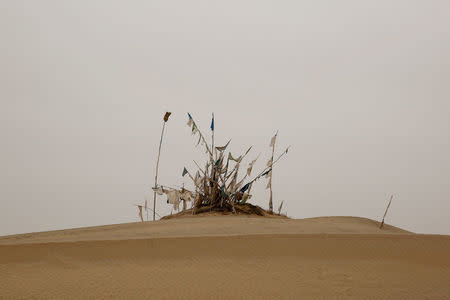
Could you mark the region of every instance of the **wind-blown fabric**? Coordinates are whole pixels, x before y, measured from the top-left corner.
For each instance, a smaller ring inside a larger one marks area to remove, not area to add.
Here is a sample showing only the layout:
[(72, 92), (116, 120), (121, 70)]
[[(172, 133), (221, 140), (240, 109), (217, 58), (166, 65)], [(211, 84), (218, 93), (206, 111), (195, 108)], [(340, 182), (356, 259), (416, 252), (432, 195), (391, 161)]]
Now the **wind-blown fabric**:
[(142, 207), (142, 205), (138, 205), (139, 212), (139, 216), (142, 222), (143, 222)]
[(244, 187), (240, 188), (242, 189), (239, 191), (243, 193), (249, 189), (251, 183), (247, 183)]
[(216, 147), (215, 148), (219, 151), (224, 151), (227, 147), (229, 144), (231, 140), (230, 140), (225, 144), (227, 145)]
[(179, 209), (180, 199), (180, 191), (173, 189), (174, 190), (166, 191), (167, 199), (167, 203), (172, 204), (173, 204), (175, 210), (177, 210)]
[(155, 191), (158, 195), (163, 195), (165, 192), (164, 188), (161, 186), (157, 187), (154, 187), (152, 188), (154, 192)]
[(185, 191), (180, 194), (181, 199), (183, 199), (185, 201), (190, 202), (195, 201), (195, 198), (193, 193), (189, 191)]
[(251, 174), (251, 172), (256, 161), (258, 160), (259, 156), (258, 154), (258, 158), (257, 156), (253, 161), (251, 161), (247, 169), (247, 175), (250, 176)]
[(270, 147), (274, 147), (276, 141), (277, 135), (276, 133), (272, 138), (270, 143)]
[(163, 119), (165, 123), (166, 122), (167, 122), (171, 114), (171, 112), (166, 112)]
[(232, 160), (236, 162), (240, 162), (242, 158), (242, 156), (237, 157), (239, 158), (234, 158), (231, 153), (230, 151), (228, 158), (230, 160)]

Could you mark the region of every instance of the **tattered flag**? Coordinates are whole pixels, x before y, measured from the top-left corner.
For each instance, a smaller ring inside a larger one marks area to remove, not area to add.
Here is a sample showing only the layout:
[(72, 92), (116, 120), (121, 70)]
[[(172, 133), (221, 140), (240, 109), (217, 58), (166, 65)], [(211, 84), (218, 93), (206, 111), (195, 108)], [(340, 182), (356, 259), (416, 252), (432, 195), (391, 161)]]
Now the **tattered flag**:
[(272, 138), (270, 143), (270, 147), (274, 147), (276, 141), (277, 135), (276, 133)]
[(215, 148), (219, 151), (224, 151), (227, 147), (229, 144), (231, 140), (230, 140), (225, 144), (227, 145), (216, 147)]
[(163, 119), (164, 119), (164, 122), (167, 122), (171, 114), (171, 112), (166, 112)]
[(139, 216), (142, 222), (143, 222), (142, 207), (143, 209), (142, 205), (138, 205), (139, 212)]
[(228, 158), (230, 160), (232, 160), (236, 162), (240, 162), (242, 158), (242, 156), (237, 157), (239, 158), (234, 158), (230, 152)]
[(243, 186), (240, 190), (240, 192), (244, 193), (246, 191), (249, 189), (251, 183), (247, 183), (247, 184)]
[(247, 175), (250, 176), (252, 170), (255, 163), (258, 159), (260, 155), (259, 155), (251, 162), (250, 163), (247, 169)]

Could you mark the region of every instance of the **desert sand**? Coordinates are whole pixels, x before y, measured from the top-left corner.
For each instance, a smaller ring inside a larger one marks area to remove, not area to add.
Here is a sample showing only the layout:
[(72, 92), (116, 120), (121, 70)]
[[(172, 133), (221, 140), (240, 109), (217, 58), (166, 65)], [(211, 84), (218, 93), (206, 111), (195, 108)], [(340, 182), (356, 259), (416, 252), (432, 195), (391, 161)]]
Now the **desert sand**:
[(376, 221), (352, 217), (327, 217), (304, 219), (273, 218), (242, 216), (196, 216), (141, 223), (133, 223), (25, 234), (0, 237), (0, 298), (80, 299), (85, 298), (147, 298), (208, 299), (217, 298), (260, 299), (279, 298), (302, 299), (450, 299), (450, 236), (416, 234), (388, 225), (380, 230)]

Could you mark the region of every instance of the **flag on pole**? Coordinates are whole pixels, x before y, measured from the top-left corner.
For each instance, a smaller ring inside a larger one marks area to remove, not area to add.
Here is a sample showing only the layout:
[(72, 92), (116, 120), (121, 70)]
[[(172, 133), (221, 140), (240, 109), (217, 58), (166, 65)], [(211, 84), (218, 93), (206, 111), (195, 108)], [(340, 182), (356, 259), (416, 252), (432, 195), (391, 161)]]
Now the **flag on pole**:
[(171, 112), (166, 112), (164, 116), (164, 122), (167, 122), (171, 114)]
[(214, 130), (214, 114), (212, 114), (212, 118), (211, 125), (210, 127), (213, 132)]
[(231, 141), (230, 139), (226, 144), (226, 145), (217, 147), (215, 148), (219, 151), (224, 151), (227, 147)]
[(270, 147), (274, 147), (277, 136), (277, 132), (272, 138), (270, 143)]
[(187, 113), (188, 115), (188, 122), (187, 124), (190, 128), (193, 124), (193, 119), (191, 115), (189, 114), (191, 113)]
[(240, 192), (244, 193), (246, 191), (249, 189), (251, 183), (247, 183), (247, 184), (243, 186), (240, 190)]
[(240, 156), (238, 158), (234, 158), (230, 152), (229, 151), (228, 159), (231, 160), (232, 160), (236, 162), (241, 162), (239, 161), (243, 158)]
[(250, 176), (251, 172), (256, 161), (258, 160), (259, 156), (259, 154), (249, 165), (247, 169), (247, 176)]
[(182, 174), (183, 178), (188, 172), (188, 170), (184, 167)]
[(138, 205), (139, 212), (139, 216), (142, 222), (143, 222), (142, 207), (142, 205)]

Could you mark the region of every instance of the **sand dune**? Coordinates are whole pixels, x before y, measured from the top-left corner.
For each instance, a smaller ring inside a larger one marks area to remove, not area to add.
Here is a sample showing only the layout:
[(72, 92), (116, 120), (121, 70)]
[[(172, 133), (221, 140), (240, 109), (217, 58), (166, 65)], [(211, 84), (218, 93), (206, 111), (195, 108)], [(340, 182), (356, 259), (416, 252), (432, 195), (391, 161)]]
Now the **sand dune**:
[(450, 299), (450, 236), (418, 235), (390, 226), (380, 231), (375, 221), (361, 218), (343, 217), (331, 217), (297, 220), (276, 218), (224, 216), (209, 216), (140, 223), (134, 223), (46, 232), (0, 237), (0, 298), (42, 298), (46, 299), (87, 298), (246, 298), (330, 299), (337, 298), (374, 299)]

